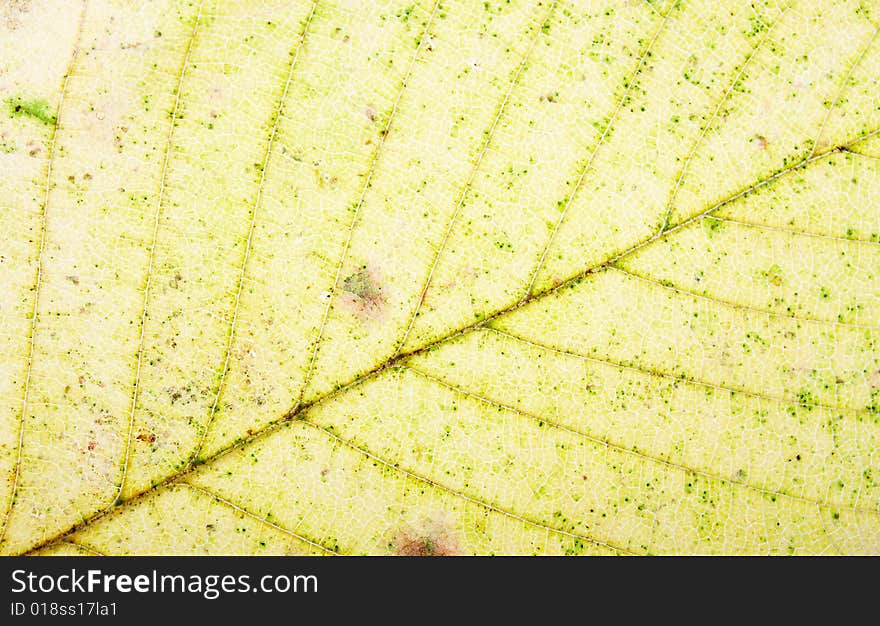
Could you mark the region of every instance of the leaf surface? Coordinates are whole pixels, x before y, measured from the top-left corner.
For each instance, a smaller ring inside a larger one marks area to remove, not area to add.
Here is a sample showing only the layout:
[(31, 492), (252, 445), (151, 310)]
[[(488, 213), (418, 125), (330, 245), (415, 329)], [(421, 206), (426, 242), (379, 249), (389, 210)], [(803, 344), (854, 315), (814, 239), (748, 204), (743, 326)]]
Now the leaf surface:
[(0, 17), (0, 163), (4, 210), (0, 212), (0, 375), (0, 550), (9, 554), (866, 554), (880, 551), (880, 8), (873, 0), (756, 2), (598, 0), (249, 2), (93, 0), (61, 3), (9, 3)]

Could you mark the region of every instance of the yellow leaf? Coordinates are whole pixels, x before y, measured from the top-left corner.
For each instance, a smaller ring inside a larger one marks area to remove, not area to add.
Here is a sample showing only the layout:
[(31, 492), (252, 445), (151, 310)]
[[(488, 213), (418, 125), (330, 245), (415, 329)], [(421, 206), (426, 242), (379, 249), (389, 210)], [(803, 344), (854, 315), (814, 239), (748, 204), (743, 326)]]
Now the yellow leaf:
[(0, 551), (7, 554), (877, 554), (880, 542), (880, 18), (876, 5), (857, 0), (749, 3), (676, 0), (284, 1), (34, 2), (0, 9), (0, 294)]

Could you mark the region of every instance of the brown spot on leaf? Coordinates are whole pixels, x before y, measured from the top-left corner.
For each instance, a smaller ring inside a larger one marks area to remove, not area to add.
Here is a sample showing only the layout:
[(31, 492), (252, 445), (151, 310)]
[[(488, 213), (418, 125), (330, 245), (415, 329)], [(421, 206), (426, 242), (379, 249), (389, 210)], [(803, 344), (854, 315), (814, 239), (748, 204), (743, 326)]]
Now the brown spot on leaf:
[(377, 112), (374, 107), (368, 105), (365, 107), (364, 112), (365, 116), (373, 123), (377, 118)]
[(356, 317), (362, 321), (379, 318), (384, 311), (386, 302), (378, 270), (370, 266), (365, 265), (359, 270), (344, 278), (342, 284), (343, 291), (341, 301), (344, 308), (352, 312)]
[(426, 520), (417, 528), (408, 526), (397, 532), (391, 546), (395, 554), (399, 556), (455, 556), (461, 553), (457, 543), (446, 523), (435, 520)]
[(146, 443), (154, 443), (156, 440), (156, 435), (152, 433), (142, 433), (137, 436), (137, 439)]

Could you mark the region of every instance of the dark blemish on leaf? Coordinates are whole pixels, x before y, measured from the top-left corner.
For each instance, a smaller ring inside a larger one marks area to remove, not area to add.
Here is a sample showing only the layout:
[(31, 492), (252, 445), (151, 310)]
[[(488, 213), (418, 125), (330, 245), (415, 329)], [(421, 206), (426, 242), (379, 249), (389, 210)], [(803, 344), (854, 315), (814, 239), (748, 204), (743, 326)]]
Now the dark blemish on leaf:
[(710, 217), (706, 217), (701, 220), (702, 227), (706, 235), (711, 238), (721, 229), (723, 222), (716, 218)]
[(398, 12), (396, 16), (402, 23), (406, 23), (409, 19), (415, 8), (413, 4)]
[(322, 173), (320, 169), (316, 166), (314, 170), (315, 179), (317, 184), (320, 189), (324, 189), (326, 185), (332, 189), (336, 187), (338, 183), (338, 179), (336, 176), (332, 176)]
[(89, 451), (93, 451), (96, 447), (97, 446), (97, 442), (93, 441), (89, 441), (88, 445), (87, 447)]
[(27, 100), (20, 97), (14, 97), (7, 100), (10, 117), (25, 116), (36, 119), (47, 125), (54, 125), (56, 121), (56, 117), (50, 113), (48, 101), (38, 98)]
[(364, 112), (365, 116), (373, 123), (377, 118), (377, 113), (374, 107), (368, 105), (365, 107)]
[(784, 283), (784, 279), (782, 269), (778, 265), (774, 264), (764, 273), (765, 278), (774, 286), (780, 286)]
[(154, 443), (156, 440), (156, 435), (152, 433), (142, 433), (137, 436), (137, 439), (143, 442), (148, 443)]
[(805, 389), (803, 389), (797, 393), (797, 400), (799, 404), (804, 405), (809, 409), (818, 402), (810, 391)]
[(180, 289), (180, 283), (183, 279), (183, 278), (180, 272), (175, 272), (173, 278), (169, 280), (169, 286), (175, 289)]
[(754, 142), (756, 142), (758, 148), (762, 150), (762, 151), (766, 151), (769, 147), (769, 142), (764, 135), (756, 135), (753, 139)]
[(425, 537), (409, 538), (408, 536), (398, 548), (398, 555), (403, 556), (445, 556), (445, 554), (440, 546), (437, 545), (431, 537)]
[(430, 520), (423, 523), (419, 529), (407, 527), (397, 532), (390, 547), (397, 556), (455, 556), (461, 554), (457, 544), (446, 525), (440, 522)]
[(64, 277), (69, 281), (75, 285), (79, 285), (79, 280), (78, 276), (74, 275), (68, 275)]
[(343, 306), (355, 314), (361, 320), (378, 318), (382, 313), (386, 302), (377, 270), (368, 266), (363, 267), (345, 278), (342, 285), (343, 293), (341, 298)]
[(198, 401), (200, 392), (198, 388), (191, 384), (184, 387), (167, 387), (163, 390), (169, 395), (171, 405), (179, 402), (185, 405)]

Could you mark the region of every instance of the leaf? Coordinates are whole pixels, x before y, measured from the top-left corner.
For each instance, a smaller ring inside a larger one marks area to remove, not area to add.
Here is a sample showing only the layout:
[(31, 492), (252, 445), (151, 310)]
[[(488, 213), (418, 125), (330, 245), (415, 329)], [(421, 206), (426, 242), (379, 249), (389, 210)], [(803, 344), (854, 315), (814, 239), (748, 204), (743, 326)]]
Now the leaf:
[(2, 172), (0, 344), (0, 520), (3, 552), (49, 554), (819, 554), (880, 552), (880, 137), (880, 7), (869, 1), (734, 2), (603, 0), (248, 2), (91, 0), (84, 4), (37, 2), (9, 5), (0, 26), (0, 98), (10, 106), (0, 126)]

